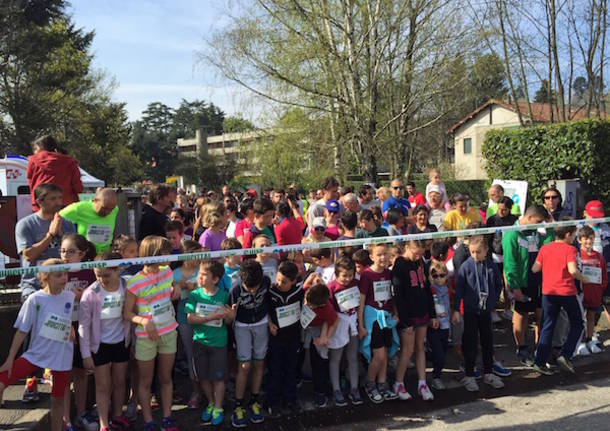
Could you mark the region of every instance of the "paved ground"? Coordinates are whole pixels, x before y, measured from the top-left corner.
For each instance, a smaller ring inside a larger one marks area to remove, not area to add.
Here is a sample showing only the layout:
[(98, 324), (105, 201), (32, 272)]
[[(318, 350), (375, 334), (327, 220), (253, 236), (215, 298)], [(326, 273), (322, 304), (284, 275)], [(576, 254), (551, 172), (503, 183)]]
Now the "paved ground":
[[(603, 403), (610, 393), (594, 392), (595, 387), (603, 391), (610, 377), (610, 325), (603, 319), (599, 325), (606, 348), (603, 353), (576, 360), (577, 376), (561, 374), (550, 376), (541, 376), (518, 364), (515, 359), (510, 322), (503, 322), (495, 326), (494, 331), (497, 358), (513, 370), (513, 376), (505, 379), (506, 389), (496, 390), (482, 386), (480, 393), (468, 393), (457, 383), (462, 376), (458, 369), (457, 359), (454, 354), (449, 357), (444, 378), (449, 390), (435, 393), (436, 399), (431, 404), (418, 400), (410, 402), (395, 401), (375, 406), (367, 401), (362, 407), (329, 408), (317, 411), (313, 408), (310, 385), (304, 384), (299, 393), (302, 413), (294, 416), (285, 416), (277, 420), (267, 420), (264, 424), (250, 428), (260, 430), (287, 430), (291, 431), (329, 427), (337, 430), (352, 427), (359, 429), (405, 429), (431, 426), (441, 429), (449, 424), (463, 426), (455, 429), (476, 429), (495, 428), (487, 419), (500, 416), (504, 411), (512, 419), (505, 423), (517, 427), (521, 420), (544, 421), (538, 415), (518, 414), (521, 407), (530, 405), (544, 415), (549, 415), (549, 420), (561, 420), (559, 415), (565, 410), (566, 415), (570, 414), (566, 409), (550, 409), (554, 401), (541, 396), (537, 391), (551, 391), (558, 396), (564, 395), (560, 404), (569, 404), (582, 414), (603, 416), (608, 406), (598, 405), (599, 411), (585, 412), (579, 406), (592, 390), (591, 398)], [(46, 393), (37, 405), (29, 407), (20, 402), (23, 385), (14, 385), (5, 391), (5, 406), (0, 412), (0, 429), (21, 430), (48, 430), (47, 414), (49, 385), (40, 385), (41, 391)], [(189, 411), (184, 404), (178, 404), (173, 407), (181, 429), (186, 430), (200, 429), (199, 420), (199, 411)], [(187, 399), (190, 386), (186, 378), (179, 377), (175, 387)], [(232, 408), (232, 393), (229, 393), (226, 409), (225, 429), (230, 429), (228, 418)], [(415, 394), (416, 378), (412, 369), (409, 373), (408, 390)], [(137, 429), (142, 424), (141, 420), (135, 424)], [(596, 429), (610, 429), (610, 425)], [(578, 424), (579, 420), (573, 420), (574, 427)]]

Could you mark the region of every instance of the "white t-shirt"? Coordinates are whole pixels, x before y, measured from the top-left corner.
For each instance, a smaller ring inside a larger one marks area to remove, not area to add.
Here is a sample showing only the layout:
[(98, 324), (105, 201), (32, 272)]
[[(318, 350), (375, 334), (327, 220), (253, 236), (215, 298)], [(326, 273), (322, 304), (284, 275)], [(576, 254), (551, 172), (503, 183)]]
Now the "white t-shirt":
[(118, 290), (113, 292), (106, 291), (100, 284), (101, 317), (100, 324), (100, 342), (107, 344), (115, 344), (124, 340), (124, 327), (123, 310), (125, 295), (125, 284), (122, 279)]
[(30, 333), (30, 342), (28, 350), (22, 356), (33, 364), (40, 368), (49, 368), (55, 371), (67, 371), (72, 369), (74, 343), (69, 339), (71, 327), (71, 320), (74, 297), (74, 293), (64, 290), (58, 294), (52, 295), (43, 290), (39, 290), (30, 295), (23, 304), (14, 325), (15, 328), (23, 332)]
[(227, 238), (235, 238), (236, 223), (240, 221), (240, 219), (236, 219), (236, 221), (229, 221), (225, 232)]

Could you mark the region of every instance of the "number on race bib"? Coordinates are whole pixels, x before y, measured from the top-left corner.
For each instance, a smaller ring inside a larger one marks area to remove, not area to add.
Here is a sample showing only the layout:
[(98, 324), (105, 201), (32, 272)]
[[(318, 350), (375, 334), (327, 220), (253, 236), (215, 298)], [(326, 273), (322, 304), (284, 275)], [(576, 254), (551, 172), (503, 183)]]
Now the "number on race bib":
[(101, 318), (102, 320), (119, 318), (123, 315), (123, 310), (124, 298), (119, 294), (113, 294), (105, 296), (103, 304), (102, 303)]
[(69, 341), (71, 325), (71, 320), (67, 318), (61, 317), (53, 313), (49, 313), (46, 318), (39, 333), (39, 335), (50, 340), (61, 342), (65, 343)]
[(380, 280), (382, 281), (377, 281), (373, 283), (374, 297), (374, 301), (379, 303), (387, 301), (391, 299), (391, 280)]
[(360, 290), (356, 287), (351, 287), (351, 288), (335, 293), (335, 297), (341, 311), (346, 312), (352, 310), (360, 305)]
[[(219, 305), (202, 303), (197, 303), (196, 309), (196, 313), (201, 316), (205, 317), (209, 315), (213, 314), (221, 310), (223, 308)], [(222, 327), (222, 319), (217, 320), (209, 321), (203, 324), (206, 326), (217, 327)]]

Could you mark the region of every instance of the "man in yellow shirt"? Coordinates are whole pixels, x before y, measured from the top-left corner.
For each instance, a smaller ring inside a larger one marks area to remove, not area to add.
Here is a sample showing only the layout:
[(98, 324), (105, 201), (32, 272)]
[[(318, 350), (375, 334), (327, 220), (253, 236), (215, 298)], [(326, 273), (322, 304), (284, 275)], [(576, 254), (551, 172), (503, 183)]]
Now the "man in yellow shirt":
[(445, 230), (460, 230), (465, 229), (470, 225), (474, 223), (480, 224), (482, 221), (480, 214), (474, 209), (469, 207), (469, 198), (467, 194), (457, 193), (453, 199), (455, 203), (455, 208), (446, 214), (443, 224)]

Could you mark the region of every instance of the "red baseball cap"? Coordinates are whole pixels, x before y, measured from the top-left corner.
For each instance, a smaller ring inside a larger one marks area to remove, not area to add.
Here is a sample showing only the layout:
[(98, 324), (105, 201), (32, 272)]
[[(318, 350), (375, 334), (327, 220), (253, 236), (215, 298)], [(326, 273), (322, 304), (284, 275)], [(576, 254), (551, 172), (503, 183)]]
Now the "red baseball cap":
[(590, 217), (597, 218), (601, 218), (605, 216), (603, 203), (601, 201), (597, 200), (592, 200), (587, 203), (585, 207), (585, 210)]
[(248, 189), (246, 193), (249, 197), (256, 198), (258, 197), (258, 194), (256, 190), (254, 189)]

